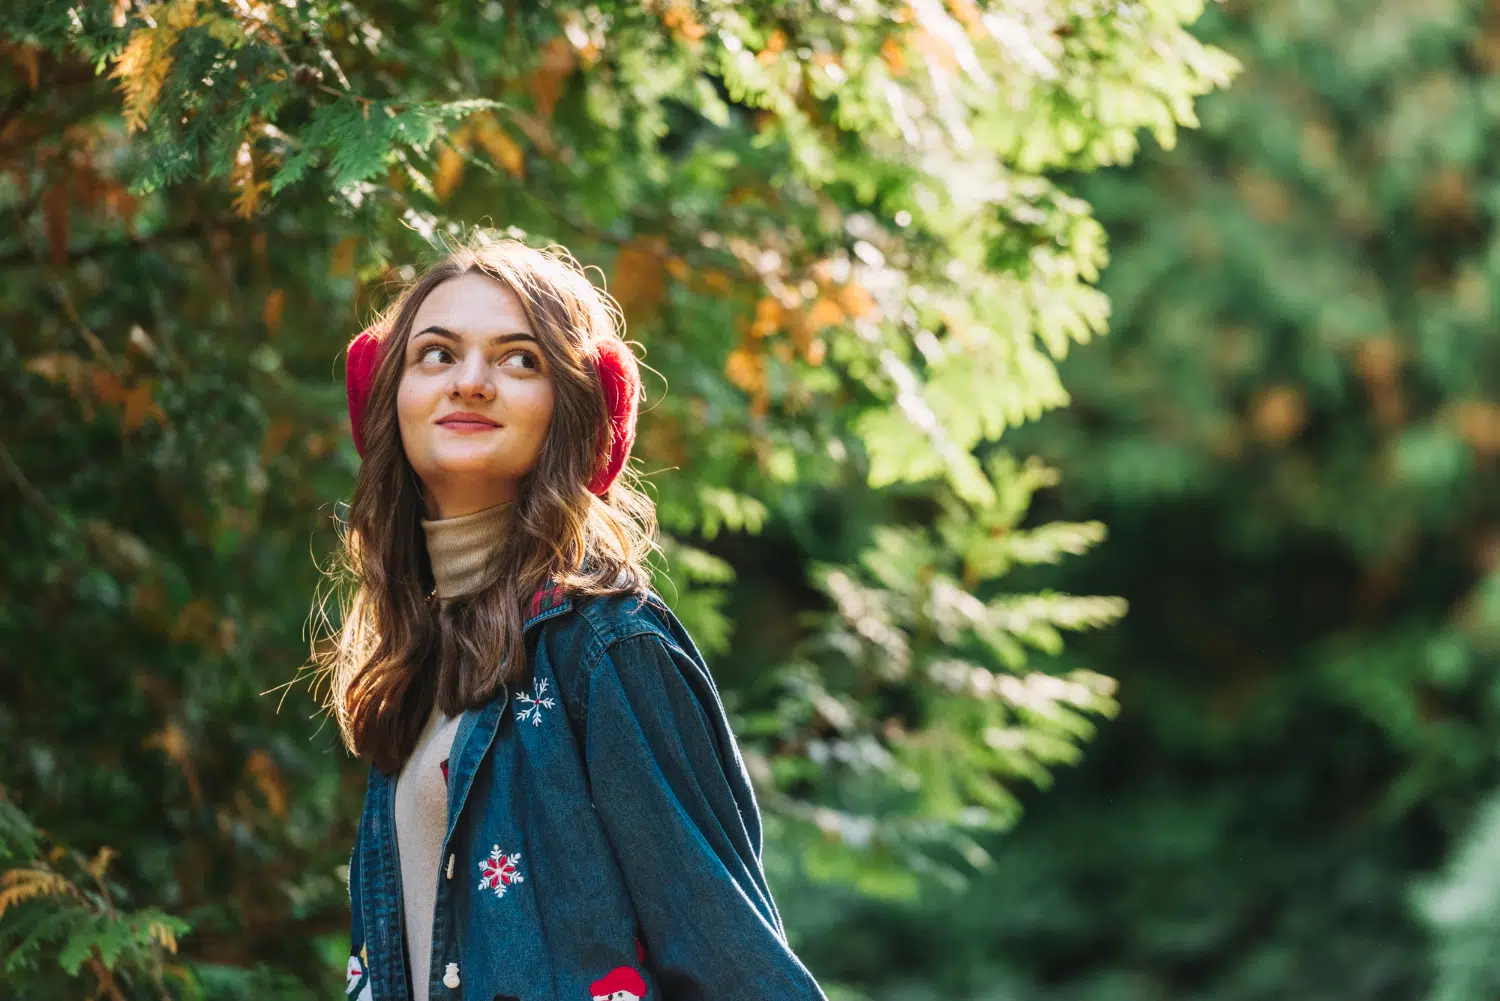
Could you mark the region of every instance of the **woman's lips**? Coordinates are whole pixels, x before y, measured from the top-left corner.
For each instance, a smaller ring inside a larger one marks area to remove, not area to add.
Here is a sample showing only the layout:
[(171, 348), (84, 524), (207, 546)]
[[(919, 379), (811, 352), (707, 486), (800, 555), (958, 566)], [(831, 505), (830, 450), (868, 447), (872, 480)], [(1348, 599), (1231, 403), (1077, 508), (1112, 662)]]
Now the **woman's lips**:
[(438, 425), (446, 429), (462, 433), (471, 433), (499, 429), (502, 425), (482, 415), (469, 412), (461, 412), (448, 415), (438, 421)]

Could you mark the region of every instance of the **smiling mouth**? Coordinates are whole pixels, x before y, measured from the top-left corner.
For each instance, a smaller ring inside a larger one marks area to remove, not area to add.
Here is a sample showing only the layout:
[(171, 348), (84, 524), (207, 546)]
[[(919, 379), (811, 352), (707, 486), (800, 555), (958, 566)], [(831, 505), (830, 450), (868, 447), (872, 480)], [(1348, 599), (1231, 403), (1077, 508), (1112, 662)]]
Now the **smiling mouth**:
[(439, 426), (450, 430), (470, 432), (477, 431), (498, 430), (503, 426), (487, 421), (454, 419), (439, 422)]
[(498, 431), (504, 426), (478, 414), (450, 414), (438, 423), (439, 428), (446, 428), (450, 431)]

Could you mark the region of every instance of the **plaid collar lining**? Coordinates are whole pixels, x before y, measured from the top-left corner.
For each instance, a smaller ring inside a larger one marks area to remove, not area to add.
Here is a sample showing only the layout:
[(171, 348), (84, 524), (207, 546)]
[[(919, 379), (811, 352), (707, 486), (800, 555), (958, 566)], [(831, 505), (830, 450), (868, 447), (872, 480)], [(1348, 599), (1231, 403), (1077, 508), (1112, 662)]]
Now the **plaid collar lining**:
[(550, 580), (535, 591), (527, 604), (523, 624), (523, 631), (554, 614), (559, 614), (571, 608), (571, 600), (563, 589), (557, 582)]

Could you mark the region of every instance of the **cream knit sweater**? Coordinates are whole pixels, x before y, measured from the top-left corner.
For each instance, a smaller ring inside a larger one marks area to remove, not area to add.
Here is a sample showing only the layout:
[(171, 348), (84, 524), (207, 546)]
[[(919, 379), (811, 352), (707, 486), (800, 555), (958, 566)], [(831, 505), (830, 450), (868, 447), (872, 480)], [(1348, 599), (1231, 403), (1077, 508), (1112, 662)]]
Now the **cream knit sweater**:
[[(447, 783), (444, 769), (461, 716), (446, 717), (435, 705), (412, 754), (399, 772), (394, 795), (394, 812), (403, 891), (406, 950), (410, 966), (414, 1001), (428, 1001), (432, 931), (437, 884), (442, 875), (441, 851), (447, 822)], [(475, 590), (483, 581), (487, 563), (507, 531), (512, 505), (507, 502), (466, 516), (422, 522), (439, 601)]]

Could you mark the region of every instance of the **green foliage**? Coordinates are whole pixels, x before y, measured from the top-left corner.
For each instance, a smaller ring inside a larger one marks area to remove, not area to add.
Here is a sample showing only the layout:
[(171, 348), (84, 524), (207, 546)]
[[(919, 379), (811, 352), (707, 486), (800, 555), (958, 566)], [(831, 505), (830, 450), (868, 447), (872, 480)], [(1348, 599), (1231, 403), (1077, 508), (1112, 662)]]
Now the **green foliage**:
[(38, 843), (37, 831), (30, 819), (13, 804), (0, 798), (0, 857), (6, 860), (30, 858), (36, 854)]
[(273, 175), (269, 186), (273, 195), (298, 180), (325, 156), (329, 157), (329, 183), (338, 190), (375, 176), (397, 162), (404, 151), (426, 152), (445, 131), (444, 127), (480, 110), (496, 107), (496, 102), (471, 100), (400, 107), (385, 101), (359, 101), (345, 96), (317, 109), (299, 137), (300, 146)]
[(0, 877), (0, 953), (6, 957), (2, 968), (8, 980), (24, 982), (24, 974), (49, 973), (53, 964), (72, 978), (84, 971), (95, 980), (96, 991), (117, 994), (134, 980), (149, 982), (159, 994), (163, 988), (165, 954), (176, 951), (178, 938), (188, 929), (188, 923), (154, 908), (123, 912), (118, 906), (122, 891), (106, 878), (114, 852), (106, 846), (90, 859), (59, 845), (41, 854), (43, 837), (23, 814), (11, 804), (0, 801), (0, 860), (8, 864)]
[(1419, 888), (1416, 898), (1419, 912), (1438, 938), (1435, 953), (1436, 979), (1429, 997), (1430, 1001), (1462, 1001), (1493, 996), (1500, 988), (1500, 968), (1494, 960), (1494, 943), (1500, 931), (1500, 805), (1490, 796), (1476, 816), (1473, 827), (1458, 846), (1438, 880)]
[[(1063, 649), (1063, 634), (1112, 623), (1124, 603), (1017, 579), (1102, 541), (1098, 520), (1034, 521), (1027, 512), (1055, 474), (999, 450), (995, 439), (1069, 401), (1055, 364), (1106, 327), (1104, 230), (1063, 181), (1133, 156), (1141, 128), (1165, 142), (1193, 121), (1193, 99), (1228, 80), (1234, 61), (1185, 33), (1202, 5), (1182, 0), (1077, 3), (613, 4), (230, 3), (173, 0), (144, 5), (12, 3), (0, 17), (9, 63), (1, 149), (0, 305), (13, 336), (0, 343), (7, 574), (0, 583), (1, 789), (69, 845), (113, 845), (124, 898), (189, 922), (178, 993), (292, 997), (332, 989), (347, 909), (341, 877), (363, 782), (302, 690), (282, 690), (307, 655), (301, 630), (355, 466), (334, 359), (395, 280), (475, 222), (567, 247), (606, 277), (654, 371), (638, 449), (667, 533), (663, 589), (710, 650), (768, 807), (779, 874), (907, 895), (927, 876), (953, 885), (987, 862), (979, 837), (1015, 820), (1021, 787), (1046, 784), (1115, 708), (1112, 683)], [(77, 992), (45, 964), (10, 981), (40, 1001)], [(144, 986), (146, 962), (97, 940), (102, 970)]]
[(1494, 11), (1473, 3), (1272, 2), (1216, 7), (1196, 30), (1242, 60), (1244, 76), (1196, 106), (1203, 127), (1125, 171), (1092, 176), (1078, 186), (1111, 236), (1112, 261), (1100, 284), (1113, 306), (1110, 337), (1060, 367), (1073, 404), (1009, 436), (1009, 447), (1038, 453), (1067, 474), (1031, 517), (1107, 523), (1109, 544), (1030, 579), (1065, 590), (1080, 580), (1130, 600), (1130, 616), (1107, 633), (1070, 642), (1067, 654), (1120, 681), (1121, 718), (1011, 835), (984, 843), (997, 861), (966, 897), (937, 893), (915, 910), (830, 915), (813, 961), (852, 979), (871, 966), (873, 997), (1071, 1001), (1362, 1001), (1427, 997), (1468, 1001), (1496, 996), (1494, 815), (1484, 804), (1500, 780), (1500, 570), (1495, 499), (1500, 492), (1500, 283), (1493, 147), (1499, 65)]
[[(1054, 593), (1006, 594), (992, 588), (1008, 567), (1000, 560), (1019, 551), (1034, 559), (1052, 559), (1059, 551), (1015, 530), (1035, 488), (1055, 483), (1053, 472), (1033, 462), (1020, 467), (1000, 454), (989, 474), (1009, 486), (1010, 497), (975, 514), (951, 494), (930, 526), (879, 526), (856, 566), (813, 565), (814, 581), (836, 610), (795, 649), (784, 674), (786, 696), (766, 714), (747, 719), (747, 735), (785, 740), (785, 734), (814, 733), (801, 756), (784, 756), (770, 766), (778, 792), (771, 801), (783, 821), (807, 827), (808, 859), (816, 875), (837, 873), (875, 894), (912, 895), (926, 878), (962, 886), (965, 870), (988, 861), (975, 837), (1011, 826), (1021, 812), (1014, 782), (1048, 785), (1052, 766), (1078, 761), (1078, 745), (1095, 734), (1089, 715), (1114, 715), (1113, 680), (1083, 668), (1056, 675), (1029, 668), (1034, 651), (1054, 657), (1062, 652), (1061, 632), (1097, 628), (1114, 622), (1124, 611), (1124, 601)], [(1097, 526), (1052, 525), (1046, 533), (1077, 551), (1101, 536)], [(862, 849), (851, 858), (829, 841)], [(949, 852), (931, 852), (935, 840)]]

